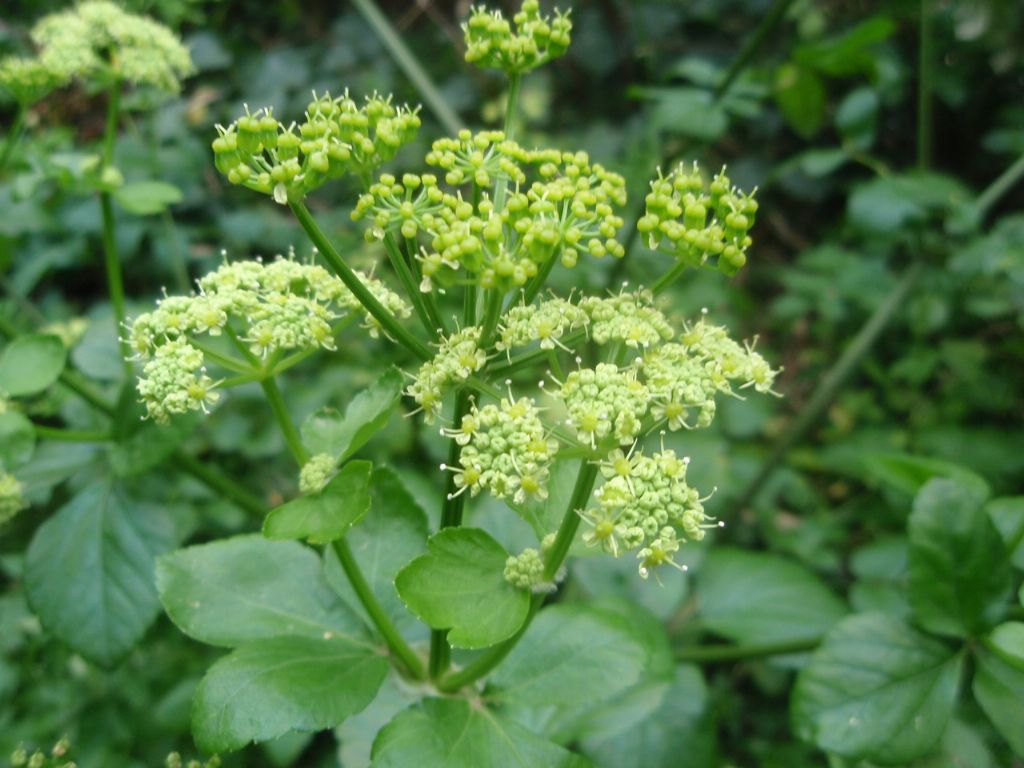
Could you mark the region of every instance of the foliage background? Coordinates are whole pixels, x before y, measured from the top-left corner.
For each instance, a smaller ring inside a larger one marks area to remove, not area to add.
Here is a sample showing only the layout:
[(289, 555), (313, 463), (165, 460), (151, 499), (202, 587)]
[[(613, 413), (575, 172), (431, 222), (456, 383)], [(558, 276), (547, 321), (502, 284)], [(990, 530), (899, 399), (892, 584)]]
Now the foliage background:
[[(728, 524), (711, 546), (686, 553), (692, 576), (641, 584), (631, 563), (583, 560), (573, 573), (567, 599), (611, 593), (639, 602), (666, 625), (682, 662), (677, 693), (647, 728), (663, 729), (664, 754), (644, 755), (644, 766), (818, 766), (829, 758), (796, 735), (787, 712), (794, 672), (830, 625), (847, 612), (876, 608), (906, 614), (906, 525), (912, 497), (926, 477), (953, 471), (919, 457), (955, 463), (983, 477), (997, 497), (1020, 493), (1024, 476), (1022, 413), (1024, 274), (1024, 188), (1010, 189), (973, 233), (964, 223), (974, 196), (1024, 153), (1024, 7), (998, 1), (924, 3), (930, 15), (932, 119), (920, 128), (919, 3), (736, 0), (692, 2), (597, 0), (573, 4), (574, 38), (568, 57), (525, 81), (523, 142), (584, 149), (628, 178), (633, 206), (640, 203), (654, 168), (693, 158), (712, 170), (725, 163), (739, 187), (759, 186), (761, 213), (748, 266), (735, 280), (693, 272), (672, 294), (672, 309), (690, 317), (705, 307), (738, 336), (760, 334), (759, 349), (786, 368), (777, 387), (785, 399), (728, 402), (713, 430), (683, 437), (697, 487), (719, 489), (707, 506)], [(225, 184), (211, 164), (212, 123), (232, 120), (245, 103), (297, 115), (313, 91), (394, 92), (398, 101), (422, 101), (357, 8), (335, 3), (155, 0), (127, 3), (182, 31), (199, 69), (180, 98), (131, 114), (115, 160), (128, 179), (161, 179), (180, 188), (183, 201), (158, 215), (121, 219), (119, 233), (130, 297), (144, 310), (162, 288), (178, 292), (219, 263), (222, 248), (235, 257), (306, 249), (304, 237), (283, 209)], [(109, 669), (87, 663), (46, 632), (28, 609), (21, 586), (25, 547), (39, 525), (73, 493), (96, 448), (47, 444), (36, 450), (30, 509), (0, 534), (0, 754), (70, 734), (81, 765), (157, 765), (172, 748), (190, 752), (188, 697), (212, 653), (181, 637), (163, 616), (129, 658)], [(98, 207), (75, 188), (81, 156), (103, 133), (103, 97), (73, 88), (57, 92), (33, 111), (19, 175), (0, 178), (0, 275), (9, 313), (37, 323), (85, 316), (91, 323), (71, 359), (81, 372), (113, 389), (120, 373), (100, 264)], [(383, 3), (382, 7), (467, 126), (496, 126), (502, 117), (502, 82), (462, 65), (458, 24), (468, 3)], [(238, 391), (189, 437), (189, 449), (222, 463), (271, 504), (293, 495), (295, 480), (283, 446), (254, 391)], [(373, 378), (383, 347), (356, 342), (292, 374), (286, 394), (298, 419), (325, 403), (340, 408)], [(829, 369), (913, 263), (924, 268), (846, 384), (783, 459), (772, 458), (772, 445), (791, 431)], [(137, 494), (170, 505), (180, 538), (201, 541), (252, 528), (255, 522), (202, 488), (151, 473), (134, 478)], [(414, 421), (396, 418), (368, 452), (395, 465), (435, 516), (443, 445)], [(1011, 765), (1010, 751), (965, 697), (939, 757), (921, 765)], [(596, 289), (651, 280), (664, 266), (637, 238), (622, 263), (586, 261), (555, 285)], [(236, 765), (339, 765), (338, 748), (329, 734), (248, 750)], [(315, 199), (336, 241), (366, 266), (378, 257), (347, 218), (356, 192), (342, 183)], [(64, 2), (6, 2), (0, 16), (0, 50), (22, 50), (32, 21)], [(702, 659), (692, 649), (718, 641), (744, 646), (791, 642), (797, 653)], [(713, 91), (773, 8), (788, 6), (723, 96)], [(88, 427), (90, 418), (73, 399), (54, 394), (33, 405), (36, 413)], [(444, 130), (427, 108), (419, 145), (399, 158), (409, 164)], [(477, 524), (511, 527), (508, 514), (477, 504)], [(775, 470), (749, 493), (766, 462)], [(631, 765), (627, 748), (607, 765)]]

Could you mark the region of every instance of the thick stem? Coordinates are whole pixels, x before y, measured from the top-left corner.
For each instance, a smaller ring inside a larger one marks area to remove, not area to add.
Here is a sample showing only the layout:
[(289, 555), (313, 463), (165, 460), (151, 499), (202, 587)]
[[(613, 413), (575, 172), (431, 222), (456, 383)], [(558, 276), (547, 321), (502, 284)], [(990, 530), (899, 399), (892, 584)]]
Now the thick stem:
[(480, 341), (480, 348), (484, 349), (489, 348), (494, 339), (498, 323), (501, 315), (504, 295), (500, 288), (491, 288), (486, 293)]
[(737, 509), (747, 506), (783, 460), (791, 447), (802, 439), (819, 418), (873, 346), (878, 338), (904, 303), (907, 296), (923, 272), (923, 266), (920, 261), (911, 265), (861, 329), (839, 359), (823, 377), (811, 398), (803, 408), (796, 420), (777, 442), (770, 457), (759, 473), (749, 484), (738, 498)]
[(383, 637), (388, 647), (396, 658), (398, 658), (413, 677), (421, 680), (426, 677), (422, 659), (411, 649), (399, 632), (377, 599), (362, 573), (347, 542), (342, 538), (333, 542), (334, 549), (355, 593), (372, 621)]
[(454, 135), (462, 128), (462, 121), (447, 103), (424, 69), (387, 19), (372, 0), (352, 0), (354, 4), (376, 33), (397, 63), (419, 91), (424, 101), (447, 132)]
[(676, 281), (683, 273), (687, 269), (687, 265), (682, 262), (677, 262), (670, 270), (665, 273), (652, 285), (651, 289), (652, 293), (656, 296), (662, 293)]
[(673, 652), (675, 659), (682, 662), (709, 663), (745, 660), (812, 651), (822, 642), (820, 638), (778, 642), (743, 645), (717, 645), (675, 648)]
[[(504, 125), (504, 131), (505, 139), (510, 141), (514, 139), (515, 127), (515, 119), (518, 103), (522, 78), (520, 73), (509, 74), (509, 86)], [(499, 213), (503, 210), (508, 183), (508, 179), (503, 177), (497, 181), (494, 196), (494, 210)]]
[(391, 312), (383, 306), (342, 258), (315, 221), (304, 202), (300, 201), (289, 201), (289, 205), (311, 240), (334, 271), (345, 284), (368, 313), (376, 319), (385, 332), (417, 357), (424, 360), (434, 357), (427, 345), (410, 333)]
[(917, 109), (917, 165), (919, 170), (926, 170), (931, 166), (933, 139), (932, 95), (932, 66), (933, 56), (932, 21), (929, 0), (921, 0), (920, 4)]
[(415, 312), (423, 327), (431, 337), (436, 340), (438, 336), (439, 321), (432, 319), (423, 298), (423, 296), (395, 239), (391, 233), (386, 233), (384, 241), (389, 260), (399, 279), (410, 303), (412, 303)]
[[(583, 462), (567, 509), (564, 515), (554, 543), (545, 555), (544, 580), (552, 580), (564, 562), (581, 520), (578, 510), (585, 508), (592, 492), (598, 469), (596, 464)], [(485, 676), (504, 660), (528, 629), (544, 600), (543, 594), (534, 594), (531, 599), (530, 610), (525, 621), (516, 634), (499, 644), (483, 652), (465, 667), (446, 676), (437, 682), (438, 689), (447, 693), (453, 693)]]
[(282, 394), (273, 376), (261, 380), (260, 384), (288, 446), (295, 460), (300, 467), (304, 466), (309, 460), (310, 454), (303, 444), (300, 435), (289, 414)]

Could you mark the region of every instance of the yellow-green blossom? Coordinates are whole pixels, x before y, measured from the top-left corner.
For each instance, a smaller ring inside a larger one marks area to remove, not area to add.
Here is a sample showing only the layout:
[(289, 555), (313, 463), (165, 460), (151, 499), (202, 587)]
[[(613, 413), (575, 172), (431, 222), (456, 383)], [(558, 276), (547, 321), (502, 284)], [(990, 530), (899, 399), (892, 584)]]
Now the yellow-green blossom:
[(477, 326), (469, 326), (442, 340), (434, 358), (423, 363), (406, 391), (419, 405), (427, 422), (432, 423), (440, 411), (445, 393), (455, 385), (464, 381), (484, 366), (488, 357), (478, 346), (482, 329)]
[(572, 25), (569, 16), (556, 9), (554, 17), (542, 16), (538, 0), (524, 0), (518, 13), (513, 16), (515, 31), (499, 10), (491, 11), (482, 6), (472, 9), (470, 17), (463, 25), (466, 48), (466, 61), (484, 68), (501, 69), (509, 73), (524, 73), (563, 55), (570, 45)]

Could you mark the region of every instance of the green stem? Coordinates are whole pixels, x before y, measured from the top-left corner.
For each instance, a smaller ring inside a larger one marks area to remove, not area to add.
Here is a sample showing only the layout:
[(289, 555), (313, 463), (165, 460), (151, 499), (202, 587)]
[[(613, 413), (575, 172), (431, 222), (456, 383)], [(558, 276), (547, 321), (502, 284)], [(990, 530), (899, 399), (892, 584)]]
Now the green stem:
[(289, 201), (289, 205), (311, 240), (334, 271), (345, 284), (368, 313), (375, 318), (387, 334), (419, 358), (424, 360), (431, 359), (433, 355), (428, 346), (411, 334), (390, 311), (383, 306), (342, 258), (315, 221), (304, 202), (300, 201)]
[(74, 371), (65, 369), (59, 376), (59, 382), (71, 390), (96, 410), (112, 417), (115, 412), (114, 406), (108, 402)]
[(289, 414), (281, 391), (273, 377), (268, 377), (260, 381), (261, 386), (289, 448), (296, 462), (301, 469), (309, 460), (310, 454), (303, 444), (300, 435)]
[(434, 330), (432, 335), (435, 339), (440, 335), (448, 335), (449, 331), (446, 323), (440, 314), (436, 299), (436, 295), (434, 291), (426, 293), (419, 291), (419, 284), (422, 276), (416, 260), (417, 246), (415, 239), (406, 238), (406, 246), (408, 262), (411, 272), (414, 289), (423, 303)]
[(189, 474), (222, 497), (232, 502), (245, 511), (258, 517), (263, 517), (267, 510), (266, 504), (258, 497), (250, 492), (243, 486), (229, 477), (216, 470), (208, 463), (201, 461), (195, 457), (179, 450), (172, 454), (173, 463), (180, 469)]
[(676, 660), (683, 662), (708, 663), (744, 660), (812, 651), (822, 642), (820, 638), (744, 645), (717, 645), (676, 648), (673, 652)]
[(533, 278), (527, 284), (524, 289), (522, 295), (524, 304), (530, 305), (546, 282), (553, 268), (556, 258), (554, 248), (549, 256)]
[(781, 21), (792, 4), (794, 0), (776, 0), (753, 33), (746, 41), (724, 77), (717, 85), (714, 92), (715, 100), (720, 101), (727, 93), (737, 78), (747, 66), (761, 46), (775, 28)]
[(426, 677), (422, 659), (410, 648), (380, 604), (362, 573), (347, 542), (342, 538), (332, 543), (341, 564), (358, 598), (384, 639), (391, 652), (399, 659), (414, 678), (422, 680)]
[(112, 436), (109, 431), (81, 430), (58, 428), (45, 425), (33, 424), (34, 430), (38, 438), (66, 442), (106, 442), (111, 440)]
[(209, 345), (194, 338), (190, 337), (188, 342), (194, 347), (202, 352), (207, 357), (226, 369), (239, 374), (248, 375), (258, 373), (258, 371), (246, 363), (212, 349)]
[(27, 105), (23, 104), (19, 104), (14, 119), (7, 136), (2, 153), (0, 153), (0, 173), (5, 169), (22, 134), (25, 126), (27, 114)]
[(389, 260), (400, 281), (405, 292), (422, 326), (433, 339), (438, 339), (438, 323), (430, 317), (429, 313), (407, 263), (391, 233), (385, 233), (384, 243)]
[[(519, 73), (509, 74), (509, 85), (504, 126), (505, 139), (511, 142), (514, 138), (515, 128), (515, 119), (518, 103), (522, 79), (522, 75)], [(494, 210), (500, 213), (503, 210), (508, 183), (508, 179), (504, 177), (496, 182), (494, 201)]]
[(500, 288), (491, 288), (486, 293), (480, 341), (480, 348), (485, 349), (489, 347), (493, 341), (501, 314), (504, 296)]
[[(122, 270), (116, 242), (116, 227), (112, 195), (108, 190), (100, 191), (100, 198), (102, 217), (104, 261), (109, 295), (114, 313), (116, 337), (119, 341), (120, 350), (126, 379), (130, 379), (132, 372), (132, 366), (128, 359), (131, 355), (131, 349), (126, 340), (122, 338), (126, 319), (126, 302)], [(102, 151), (101, 178), (104, 171), (112, 166), (120, 113), (121, 82), (117, 79), (111, 87), (108, 96), (108, 105)]]
[[(553, 580), (568, 553), (581, 520), (578, 511), (585, 507), (591, 495), (598, 470), (597, 465), (585, 461), (581, 467), (568, 507), (564, 515), (555, 540), (545, 557), (544, 580)], [(526, 619), (515, 635), (483, 652), (463, 668), (448, 675), (438, 681), (437, 686), (441, 692), (453, 693), (483, 677), (496, 667), (512, 650), (527, 630), (544, 601), (543, 594), (534, 594), (531, 600), (530, 609)]]
[(454, 135), (462, 128), (462, 121), (447, 103), (437, 87), (394, 28), (372, 0), (353, 0), (353, 3), (374, 30), (397, 63), (419, 91), (424, 101), (447, 132)]
[(919, 36), (917, 122), (917, 165), (919, 170), (927, 170), (931, 164), (933, 140), (932, 95), (932, 70), (933, 52), (932, 23), (929, 0), (921, 0), (920, 5)]
[(988, 212), (1024, 175), (1024, 155), (1022, 155), (985, 189), (978, 197), (975, 203), (975, 208), (979, 222)]
[(663, 292), (680, 277), (687, 268), (686, 264), (682, 262), (677, 262), (672, 268), (665, 273), (652, 285), (651, 290), (653, 294), (657, 296)]
[(791, 447), (800, 441), (819, 418), (856, 369), (906, 300), (907, 296), (923, 273), (922, 262), (915, 262), (908, 269), (850, 343), (839, 359), (821, 379), (811, 398), (803, 408), (795, 421), (778, 440), (768, 460), (759, 473), (747, 486), (738, 498), (736, 508), (741, 509), (749, 504), (783, 460)]

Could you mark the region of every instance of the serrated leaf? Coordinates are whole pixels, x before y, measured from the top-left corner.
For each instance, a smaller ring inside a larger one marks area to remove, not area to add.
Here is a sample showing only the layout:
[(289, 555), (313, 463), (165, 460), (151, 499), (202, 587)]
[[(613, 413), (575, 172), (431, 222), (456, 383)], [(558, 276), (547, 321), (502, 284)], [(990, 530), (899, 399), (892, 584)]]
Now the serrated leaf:
[(449, 629), (448, 640), (454, 646), (464, 648), (481, 648), (493, 645), (511, 636), (523, 625), (529, 609), (530, 595), (526, 590), (516, 588), (504, 578), (505, 563), (509, 555), (492, 537), (481, 529), (463, 528), (445, 528), (428, 540), (428, 553), (415, 559), (397, 574), (395, 585), (402, 600), (411, 611), (434, 629)]
[(30, 420), (20, 413), (15, 411), (0, 413), (0, 468), (11, 470), (24, 464), (31, 459), (35, 448), (36, 437), (34, 429)]
[[(385, 467), (375, 469), (371, 477), (371, 510), (360, 524), (347, 533), (345, 539), (368, 584), (386, 612), (400, 630), (407, 634), (425, 631), (423, 624), (410, 614), (401, 601), (395, 587), (395, 578), (400, 569), (425, 551), (428, 534), (427, 516), (408, 490), (395, 470)], [(329, 549), (325, 555), (325, 575), (329, 583), (353, 610), (363, 615), (365, 610), (344, 573), (333, 549)]]
[(1010, 572), (1003, 541), (991, 519), (981, 508), (986, 496), (977, 488), (947, 479), (935, 479), (928, 482), (917, 495), (909, 522), (909, 597), (918, 623), (924, 628), (939, 634), (966, 637), (989, 628), (998, 620), (1010, 588)]
[(941, 739), (955, 703), (963, 657), (942, 643), (919, 632), (898, 619), (886, 615), (869, 613), (850, 616), (840, 622), (829, 634), (798, 677), (792, 700), (794, 727), (801, 737), (824, 749), (852, 760), (865, 759), (881, 764), (903, 765), (932, 751)]
[(44, 626), (85, 657), (107, 665), (122, 657), (141, 637), (160, 609), (154, 582), (154, 557), (175, 545), (175, 526), (161, 508), (133, 499), (117, 484), (107, 479), (87, 487), (37, 529), (26, 555), (25, 581), (29, 600)]
[(992, 723), (1009, 744), (1018, 757), (1024, 758), (1024, 729), (1020, 728), (1024, 720), (1024, 670), (1008, 663), (993, 654), (983, 650), (978, 653), (973, 686), (974, 697)]
[(246, 644), (220, 660), (210, 668), (197, 689), (193, 709), (193, 732), (197, 745), (206, 752), (234, 751), (253, 741), (264, 741), (279, 737), (291, 730), (313, 731), (334, 727), (348, 716), (364, 709), (373, 699), (388, 670), (386, 658), (373, 646), (338, 637), (328, 639), (295, 636), (266, 639)]
[(361, 635), (361, 622), (336, 596), (323, 579), (320, 560), (314, 551), (296, 542), (269, 541), (258, 535), (245, 535), (171, 552), (158, 559), (156, 574), (160, 600), (171, 619), (187, 635), (208, 644), (229, 647), (280, 636), (324, 637)]
[(371, 768), (481, 768), (539, 768), (585, 768), (591, 764), (587, 760), (541, 738), (521, 726), (464, 699), (443, 699), (431, 698), (406, 709), (381, 730), (373, 746)]
[(370, 507), (369, 487), (372, 464), (367, 461), (352, 461), (345, 465), (342, 469), (321, 491), (298, 497), (274, 509), (268, 514), (263, 527), (264, 536), (273, 539), (305, 539), (314, 544), (326, 544), (341, 538), (348, 530), (365, 516)]
[[(514, 719), (559, 742), (565, 742), (577, 736), (587, 713), (621, 695), (644, 678), (651, 667), (663, 665), (666, 648), (655, 648), (642, 627), (621, 612), (587, 605), (555, 605), (543, 610), (506, 660), (497, 668), (488, 681), (486, 697), (502, 706)], [(672, 673), (669, 659), (667, 674), (659, 675), (662, 682)]]
[(358, 393), (348, 405), (343, 416), (333, 409), (323, 409), (311, 415), (304, 423), (301, 430), (303, 443), (312, 454), (328, 454), (337, 458), (341, 461), (353, 455), (386, 425), (401, 396), (403, 382), (401, 374), (396, 368), (390, 368), (370, 386)]
[(66, 363), (67, 351), (58, 336), (43, 334), (32, 334), (19, 337), (10, 343), (0, 351), (0, 392), (10, 397), (18, 397), (36, 394), (46, 389), (56, 382)]
[(125, 183), (114, 190), (113, 195), (118, 202), (126, 211), (138, 215), (150, 215), (160, 213), (172, 205), (181, 202), (183, 198), (181, 191), (175, 186), (166, 182), (150, 180)]
[(797, 563), (775, 555), (749, 552), (723, 547), (716, 547), (710, 550), (698, 573), (697, 595), (699, 615), (708, 630), (737, 642), (760, 643), (819, 638), (847, 613), (847, 606), (815, 574)]

